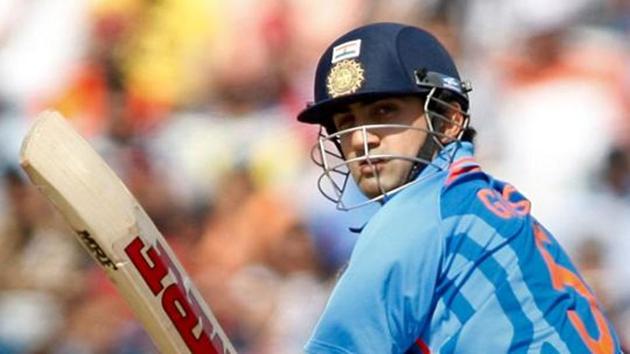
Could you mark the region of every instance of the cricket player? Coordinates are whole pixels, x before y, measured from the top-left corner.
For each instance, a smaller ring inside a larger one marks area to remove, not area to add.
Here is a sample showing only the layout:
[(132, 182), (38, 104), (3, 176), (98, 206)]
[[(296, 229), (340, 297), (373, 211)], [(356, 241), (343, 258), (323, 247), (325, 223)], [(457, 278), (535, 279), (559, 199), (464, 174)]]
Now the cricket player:
[(322, 125), (322, 131), (314, 152), (316, 162), (323, 168), (319, 189), (341, 209), (354, 208), (345, 196), (350, 177), (369, 201), (381, 203), (379, 210), (362, 229), (346, 270), (340, 278), (305, 350), (309, 353), (617, 353), (622, 351), (614, 330), (594, 295), (554, 237), (530, 213), (530, 202), (512, 186), (487, 175), (475, 160), (473, 145), (474, 130), (469, 127), (469, 83), (462, 81), (449, 54), (431, 34), (418, 28), (392, 23), (379, 23), (357, 28), (334, 41), (321, 57), (315, 75), (314, 102), (299, 114), (298, 121)]

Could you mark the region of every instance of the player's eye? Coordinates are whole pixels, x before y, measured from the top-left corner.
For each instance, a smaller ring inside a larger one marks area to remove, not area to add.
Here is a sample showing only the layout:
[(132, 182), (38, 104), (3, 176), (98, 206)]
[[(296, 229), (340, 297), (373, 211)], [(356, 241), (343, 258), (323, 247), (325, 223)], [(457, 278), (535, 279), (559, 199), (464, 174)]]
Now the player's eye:
[(391, 102), (381, 102), (383, 103), (378, 103), (373, 106), (372, 109), (372, 115), (378, 118), (388, 118), (395, 114), (398, 110), (398, 106), (395, 103)]
[(352, 128), (354, 123), (354, 115), (350, 114), (341, 114), (339, 115), (334, 115), (333, 119), (335, 126), (337, 129), (339, 131), (347, 129)]

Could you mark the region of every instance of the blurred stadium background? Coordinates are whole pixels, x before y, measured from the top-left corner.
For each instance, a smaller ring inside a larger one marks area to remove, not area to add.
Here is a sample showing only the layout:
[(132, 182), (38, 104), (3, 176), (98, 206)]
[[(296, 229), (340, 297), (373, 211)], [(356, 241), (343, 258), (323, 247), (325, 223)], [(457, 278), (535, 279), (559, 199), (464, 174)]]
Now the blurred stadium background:
[(0, 329), (0, 353), (151, 353), (156, 352), (122, 300), (48, 205), (26, 181), (18, 166), (19, 143), (36, 113), (48, 107), (59, 109), (98, 148), (134, 193), (172, 245), (241, 353), (299, 353), (357, 236), (346, 229), (363, 223), (373, 209), (339, 213), (316, 190), (317, 171), (308, 157), (317, 129), (296, 124), (294, 116), (311, 97), (313, 71), (319, 54), (337, 35), (359, 24), (377, 21), (397, 21), (418, 25), (435, 32), (456, 57), (463, 77), (473, 81), (472, 123), (479, 130), (477, 154), (484, 167), (499, 178), (510, 181), (534, 202), (534, 213), (558, 236), (605, 306), (626, 345), (630, 344), (630, 1), (624, 0), (414, 0), (233, 0), (0, 0)]

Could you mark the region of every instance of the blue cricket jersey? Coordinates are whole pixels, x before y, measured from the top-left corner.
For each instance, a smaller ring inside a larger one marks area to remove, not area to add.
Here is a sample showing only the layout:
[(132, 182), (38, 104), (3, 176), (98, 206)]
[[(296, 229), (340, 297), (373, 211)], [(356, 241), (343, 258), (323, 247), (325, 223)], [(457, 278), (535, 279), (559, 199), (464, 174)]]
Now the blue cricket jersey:
[(596, 299), (558, 243), (530, 214), (530, 203), (512, 187), (483, 173), (473, 158), (473, 146), (469, 143), (452, 143), (436, 157), (434, 164), (441, 167), (429, 166), (418, 176), (417, 182), (399, 192), (387, 201), (361, 232), (346, 270), (340, 278), (306, 348), (307, 353), (583, 353), (621, 353), (619, 341)]

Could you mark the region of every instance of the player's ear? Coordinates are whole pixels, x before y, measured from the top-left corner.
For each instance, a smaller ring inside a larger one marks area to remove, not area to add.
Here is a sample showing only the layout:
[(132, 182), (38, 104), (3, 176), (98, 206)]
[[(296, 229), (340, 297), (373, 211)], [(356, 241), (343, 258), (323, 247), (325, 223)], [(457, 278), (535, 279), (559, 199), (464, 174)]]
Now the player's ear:
[(447, 108), (445, 116), (449, 120), (444, 123), (444, 130), (443, 132), (445, 136), (441, 138), (443, 143), (447, 143), (452, 141), (456, 139), (459, 135), (463, 128), (465, 118), (460, 103), (452, 101)]

